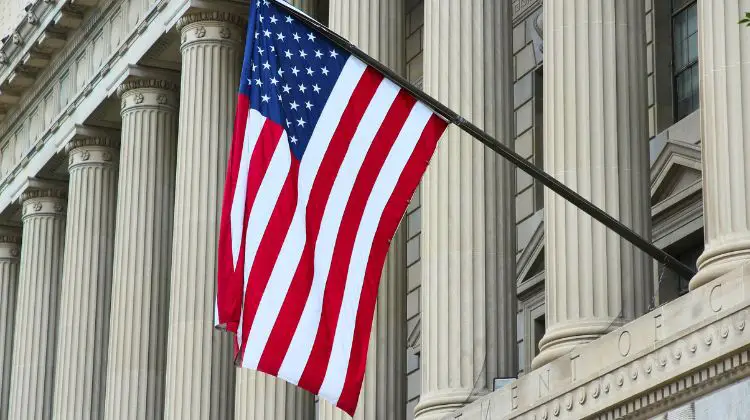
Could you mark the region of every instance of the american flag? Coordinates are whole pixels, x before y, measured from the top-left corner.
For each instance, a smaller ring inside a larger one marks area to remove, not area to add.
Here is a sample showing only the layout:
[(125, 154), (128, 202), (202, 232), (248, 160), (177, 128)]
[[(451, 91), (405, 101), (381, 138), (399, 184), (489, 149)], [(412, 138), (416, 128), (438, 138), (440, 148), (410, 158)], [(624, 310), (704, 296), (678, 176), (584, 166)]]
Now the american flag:
[(389, 243), (447, 125), (434, 111), (370, 66), (334, 44), (322, 34), (295, 19), (270, 0), (259, 0), (251, 4), (232, 146), (228, 166), (220, 230), (216, 325), (235, 333), (235, 360), (238, 365), (276, 376), (320, 396), (352, 415), (361, 390), (378, 286)]

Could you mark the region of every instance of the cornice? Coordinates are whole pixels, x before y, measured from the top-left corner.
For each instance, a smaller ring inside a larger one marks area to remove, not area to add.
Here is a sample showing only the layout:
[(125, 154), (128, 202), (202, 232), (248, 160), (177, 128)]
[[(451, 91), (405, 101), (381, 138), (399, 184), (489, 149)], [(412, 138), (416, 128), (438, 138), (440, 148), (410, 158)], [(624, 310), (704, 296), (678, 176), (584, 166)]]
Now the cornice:
[(69, 141), (65, 149), (68, 154), (74, 149), (82, 147), (92, 146), (96, 146), (106, 148), (111, 148), (115, 149), (118, 148), (120, 143), (119, 139), (114, 139), (107, 137), (84, 137), (80, 138), (75, 138)]

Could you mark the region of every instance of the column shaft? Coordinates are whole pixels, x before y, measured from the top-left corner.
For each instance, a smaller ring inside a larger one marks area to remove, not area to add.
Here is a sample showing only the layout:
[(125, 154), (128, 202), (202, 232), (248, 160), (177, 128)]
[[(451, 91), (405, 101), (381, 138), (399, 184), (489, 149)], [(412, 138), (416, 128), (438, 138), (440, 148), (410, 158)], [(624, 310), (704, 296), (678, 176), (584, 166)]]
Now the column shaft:
[(178, 23), (182, 36), (182, 67), (180, 119), (178, 139), (171, 287), (172, 292), (169, 310), (169, 343), (165, 418), (170, 419), (229, 419), (234, 418), (235, 370), (233, 363), (233, 340), (231, 335), (214, 329), (214, 312), (219, 222), (228, 153), (231, 140), (241, 66), (242, 41), (246, 25), (233, 15), (219, 12), (204, 12), (184, 16)]
[(67, 230), (61, 289), (53, 414), (55, 418), (100, 419), (104, 413), (104, 397), (106, 393), (106, 374), (115, 222), (117, 175), (117, 150), (114, 146), (115, 141), (105, 138), (74, 139), (68, 146), (69, 156), (69, 197)]
[(11, 369), (16, 306), (16, 300), (18, 285), (21, 230), (3, 226), (0, 230), (0, 420), (8, 420), (8, 399), (10, 391)]
[(21, 262), (15, 324), (24, 327), (14, 329), (11, 387), (8, 418), (23, 420), (51, 419), (57, 326), (59, 299), (59, 288), (62, 271), (66, 223), (64, 190), (42, 188), (26, 190), (22, 195), (23, 223)]
[[(585, 2), (573, 2), (546, 0), (544, 6), (545, 61), (544, 78), (544, 167), (546, 171), (645, 238), (650, 238), (650, 210), (648, 141), (646, 111), (645, 24), (644, 3), (639, 0), (593, 0)], [(569, 352), (574, 347), (594, 340), (646, 311), (652, 298), (651, 265), (649, 257), (551, 191), (545, 190), (546, 307), (547, 331), (540, 343), (541, 353), (532, 361), (535, 368)]]
[(750, 259), (750, 169), (747, 163), (750, 155), (750, 145), (747, 141), (750, 131), (746, 123), (750, 117), (750, 92), (740, 88), (744, 80), (750, 80), (750, 31), (743, 25), (738, 25), (734, 13), (741, 16), (750, 9), (750, 0), (730, 0), (719, 2), (700, 0), (698, 4), (698, 23), (700, 78), (700, 106), (702, 134), (703, 193), (705, 250), (698, 260), (699, 272), (690, 282), (690, 288), (694, 289), (738, 267)]
[[(380, 281), (377, 302), (369, 344), (364, 381), (354, 418), (358, 420), (372, 420), (384, 418), (398, 420), (405, 418), (406, 390), (406, 333), (405, 328), (406, 312), (406, 265), (404, 224), (402, 224), (394, 236)], [(330, 5), (329, 25), (332, 29), (372, 56), (402, 75), (405, 65), (405, 0), (366, 0), (355, 2), (344, 0), (331, 0)], [(324, 420), (349, 419), (348, 415), (325, 401), (319, 401), (319, 419)]]
[(167, 322), (174, 200), (175, 152), (177, 136), (177, 87), (171, 82), (141, 80), (126, 83), (119, 88), (122, 101), (121, 159), (118, 187), (112, 284), (112, 295), (105, 409), (105, 419), (161, 418), (164, 411), (164, 377), (166, 368)]
[(315, 420), (315, 403), (313, 395), (287, 382), (264, 373), (245, 369), (238, 369), (236, 377), (235, 420), (271, 420), (282, 419)]
[[(491, 151), (455, 127), (450, 127), (441, 140), (422, 183), (422, 272), (421, 359), (422, 393), (414, 414), (420, 419), (438, 419), (490, 391), (495, 377), (517, 374), (515, 334), (515, 256), (512, 169)], [(427, 0), (425, 4), (425, 69), (424, 82), (426, 91), (461, 114), (469, 120), (507, 142), (510, 137), (511, 117), (511, 3), (491, 0), (474, 0), (455, 2)]]

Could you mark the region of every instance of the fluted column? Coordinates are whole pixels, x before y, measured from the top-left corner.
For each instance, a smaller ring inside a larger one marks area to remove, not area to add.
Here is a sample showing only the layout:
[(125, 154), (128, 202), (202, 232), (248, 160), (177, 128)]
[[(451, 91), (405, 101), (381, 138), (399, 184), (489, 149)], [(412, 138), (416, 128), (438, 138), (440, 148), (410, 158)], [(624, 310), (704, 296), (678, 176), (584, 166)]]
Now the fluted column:
[(750, 9), (750, 0), (728, 0), (719, 2), (698, 0), (698, 23), (700, 78), (700, 114), (701, 112), (704, 222), (705, 250), (698, 260), (699, 273), (690, 281), (690, 290), (694, 289), (738, 267), (750, 259), (750, 169), (748, 163), (750, 128), (747, 123), (750, 119), (750, 92), (740, 88), (745, 80), (750, 81), (750, 29), (736, 23), (737, 19)]
[(118, 88), (122, 103), (121, 143), (112, 282), (105, 410), (105, 419), (141, 419), (162, 418), (164, 410), (164, 386), (166, 365), (167, 325), (174, 202), (175, 154), (177, 136), (178, 99), (176, 83), (152, 80), (139, 80), (125, 83)]
[(15, 323), (16, 300), (18, 285), (20, 254), (21, 230), (16, 228), (3, 226), (0, 229), (0, 419), (8, 420), (8, 400), (10, 389), (12, 354), (13, 339)]
[[(314, 397), (308, 392), (286, 382), (264, 373), (242, 369), (237, 372), (236, 382), (235, 419), (260, 420), (293, 419), (298, 420), (315, 420), (314, 403)], [(245, 370), (251, 374), (244, 374)]]
[(219, 223), (227, 159), (233, 128), (237, 92), (242, 64), (242, 41), (246, 24), (240, 19), (227, 13), (203, 12), (186, 15), (180, 19), (182, 65), (180, 118), (178, 139), (171, 288), (169, 315), (167, 383), (165, 419), (230, 419), (234, 417), (235, 371), (233, 360), (233, 339), (231, 335), (214, 329), (214, 311)]
[(102, 137), (73, 139), (67, 146), (69, 157), (69, 185), (68, 216), (60, 300), (53, 413), (55, 418), (100, 419), (104, 416), (104, 397), (106, 393), (106, 374), (115, 223), (118, 152), (116, 148), (117, 140)]
[[(545, 36), (544, 107), (544, 167), (547, 172), (647, 239), (651, 236), (650, 222), (649, 167), (646, 109), (645, 26), (644, 2), (640, 0), (591, 0), (584, 2), (545, 0), (544, 32)], [(540, 343), (540, 352), (531, 365), (538, 367), (567, 353), (576, 346), (590, 342), (645, 312), (652, 297), (651, 262), (648, 256), (550, 190), (545, 190), (546, 317), (547, 330)]]
[[(422, 183), (422, 273), (421, 358), (422, 394), (414, 413), (418, 419), (437, 419), (489, 392), (496, 377), (517, 375), (515, 332), (515, 257), (512, 170), (497, 156), (471, 137), (451, 126), (440, 142)], [(510, 137), (511, 117), (511, 2), (491, 0), (464, 0), (460, 2), (425, 0), (424, 84), (426, 91), (473, 122), (507, 143)]]
[[(393, 239), (381, 278), (368, 350), (364, 381), (354, 418), (358, 420), (392, 419), (397, 420), (405, 418), (406, 390), (406, 260), (405, 251), (406, 245), (405, 224), (401, 224)], [(329, 25), (331, 29), (343, 36), (367, 53), (400, 74), (405, 73), (405, 0), (366, 0), (354, 2), (346, 0), (330, 0)], [(319, 400), (318, 415), (320, 420), (346, 420), (349, 416), (324, 400)]]
[(21, 196), (23, 229), (19, 280), (15, 324), (23, 327), (14, 329), (11, 384), (8, 419), (29, 420), (51, 419), (53, 382), (55, 373), (54, 359), (55, 355), (59, 300), (59, 289), (62, 270), (66, 223), (66, 191), (55, 186), (39, 185), (26, 190)]

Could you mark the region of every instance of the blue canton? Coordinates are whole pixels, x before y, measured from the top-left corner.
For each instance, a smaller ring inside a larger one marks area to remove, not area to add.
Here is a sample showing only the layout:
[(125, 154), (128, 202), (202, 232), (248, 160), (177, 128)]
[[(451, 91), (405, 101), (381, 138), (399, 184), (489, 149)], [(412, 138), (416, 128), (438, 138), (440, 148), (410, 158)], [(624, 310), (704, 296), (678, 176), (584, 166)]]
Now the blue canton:
[(269, 0), (259, 0), (251, 4), (240, 91), (250, 98), (250, 106), (286, 129), (291, 150), (298, 160), (302, 158), (315, 126), (349, 55), (345, 50), (337, 47), (323, 36), (286, 13)]

